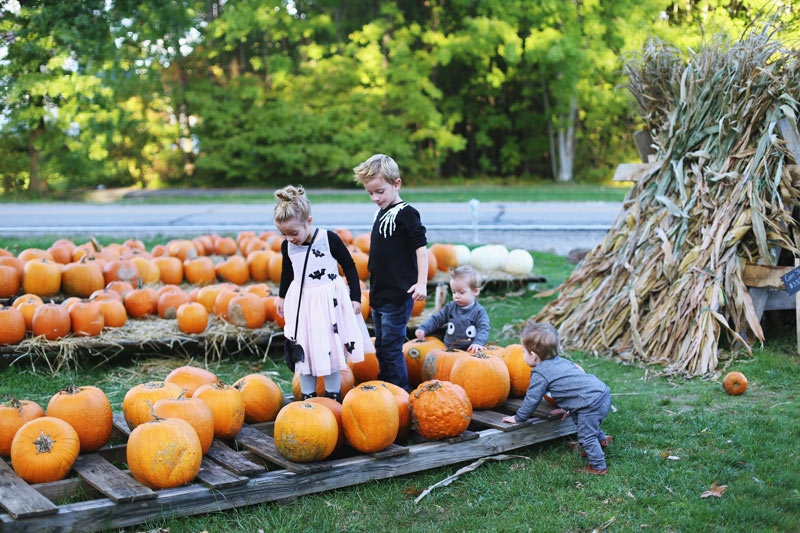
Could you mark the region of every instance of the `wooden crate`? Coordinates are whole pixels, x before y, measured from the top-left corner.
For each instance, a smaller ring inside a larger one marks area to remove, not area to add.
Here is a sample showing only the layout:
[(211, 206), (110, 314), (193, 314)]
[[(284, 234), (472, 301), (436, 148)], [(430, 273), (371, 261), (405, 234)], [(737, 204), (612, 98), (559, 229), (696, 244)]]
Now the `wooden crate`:
[[(460, 436), (440, 441), (428, 441), (413, 432), (407, 445), (394, 444), (385, 450), (370, 454), (362, 454), (350, 450), (350, 454), (321, 462), (301, 464), (288, 461), (277, 452), (272, 435), (273, 423), (246, 425), (235, 439), (225, 442), (216, 440), (205, 456), (198, 477), (190, 484), (173, 489), (151, 490), (137, 482), (125, 471), (111, 464), (125, 462), (125, 445), (108, 446), (96, 452), (79, 456), (69, 477), (57, 482), (29, 485), (19, 478), (6, 461), (0, 459), (0, 506), (7, 512), (0, 514), (0, 533), (54, 530), (63, 531), (90, 531), (125, 527), (162, 518), (182, 517), (289, 498), (412, 473), (489, 456), (575, 433), (576, 427), (571, 418), (564, 420), (551, 414), (551, 406), (542, 403), (532, 419), (522, 424), (512, 425), (502, 423), (500, 419), (518, 408), (522, 400), (509, 400), (502, 409), (495, 411), (475, 411), (470, 429)], [(56, 505), (54, 501), (75, 496), (80, 491), (91, 499), (81, 502)], [(118, 413), (114, 417), (116, 430), (123, 435), (129, 434), (122, 415)]]

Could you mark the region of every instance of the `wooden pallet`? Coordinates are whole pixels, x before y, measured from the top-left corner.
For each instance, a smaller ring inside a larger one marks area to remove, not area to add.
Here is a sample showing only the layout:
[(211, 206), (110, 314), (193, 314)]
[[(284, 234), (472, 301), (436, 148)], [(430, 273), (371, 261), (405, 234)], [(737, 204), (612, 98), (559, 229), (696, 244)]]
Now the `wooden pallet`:
[[(572, 434), (577, 430), (574, 421), (551, 415), (549, 405), (540, 405), (532, 419), (522, 424), (512, 425), (502, 423), (500, 419), (518, 408), (520, 400), (511, 400), (498, 411), (475, 411), (470, 429), (460, 436), (440, 441), (428, 441), (413, 432), (406, 445), (394, 444), (381, 452), (362, 454), (351, 450), (336, 458), (315, 463), (292, 463), (277, 453), (272, 435), (273, 423), (246, 425), (235, 439), (226, 442), (215, 440), (203, 461), (199, 474), (193, 483), (173, 489), (151, 490), (133, 479), (128, 471), (113, 465), (125, 463), (126, 445), (107, 446), (96, 452), (79, 456), (69, 477), (61, 481), (29, 485), (16, 475), (8, 463), (0, 458), (0, 505), (6, 512), (0, 514), (0, 533), (54, 530), (63, 531), (90, 531), (125, 527), (157, 519), (188, 516), (305, 495), (472, 460)], [(113, 423), (118, 435), (128, 436), (129, 432), (122, 416), (116, 413)], [(79, 493), (91, 498), (85, 501), (56, 505), (57, 500), (76, 497)]]

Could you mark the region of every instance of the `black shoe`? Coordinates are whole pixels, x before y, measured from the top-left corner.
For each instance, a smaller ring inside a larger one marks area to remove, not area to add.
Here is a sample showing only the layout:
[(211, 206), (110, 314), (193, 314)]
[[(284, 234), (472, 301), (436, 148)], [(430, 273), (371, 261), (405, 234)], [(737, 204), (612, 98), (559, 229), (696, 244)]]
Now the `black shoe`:
[(342, 397), (341, 392), (334, 392), (326, 391), (325, 393), (325, 397), (330, 398), (339, 403), (341, 403), (342, 399)]
[(304, 401), (311, 398), (317, 397), (317, 393), (316, 392), (312, 392), (312, 393), (305, 394), (301, 394), (301, 401)]

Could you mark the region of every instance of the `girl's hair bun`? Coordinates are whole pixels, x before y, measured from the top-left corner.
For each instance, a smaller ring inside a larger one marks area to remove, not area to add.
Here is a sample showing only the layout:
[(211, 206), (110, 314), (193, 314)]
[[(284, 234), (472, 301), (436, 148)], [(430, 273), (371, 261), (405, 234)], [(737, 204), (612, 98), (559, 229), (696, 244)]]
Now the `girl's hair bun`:
[(307, 200), (304, 189), (301, 185), (296, 187), (290, 185), (275, 191), (274, 195), (277, 201), (274, 211), (274, 217), (277, 222), (283, 222), (290, 219), (307, 219), (310, 215), (310, 204)]

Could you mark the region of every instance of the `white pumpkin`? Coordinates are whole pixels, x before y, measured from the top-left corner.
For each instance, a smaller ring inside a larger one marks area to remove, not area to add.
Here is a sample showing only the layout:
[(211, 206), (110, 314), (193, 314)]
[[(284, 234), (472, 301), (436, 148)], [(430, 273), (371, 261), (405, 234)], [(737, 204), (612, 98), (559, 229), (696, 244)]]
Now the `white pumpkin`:
[(505, 246), (499, 245), (487, 245), (473, 249), (470, 255), (470, 264), (478, 270), (485, 272), (499, 270), (504, 266), (508, 251)]
[(457, 257), (457, 262), (458, 266), (466, 265), (470, 264), (470, 251), (468, 247), (464, 245), (454, 245)]
[(533, 258), (528, 251), (521, 249), (515, 249), (508, 253), (503, 269), (510, 274), (519, 275), (528, 275), (533, 269), (534, 262)]

